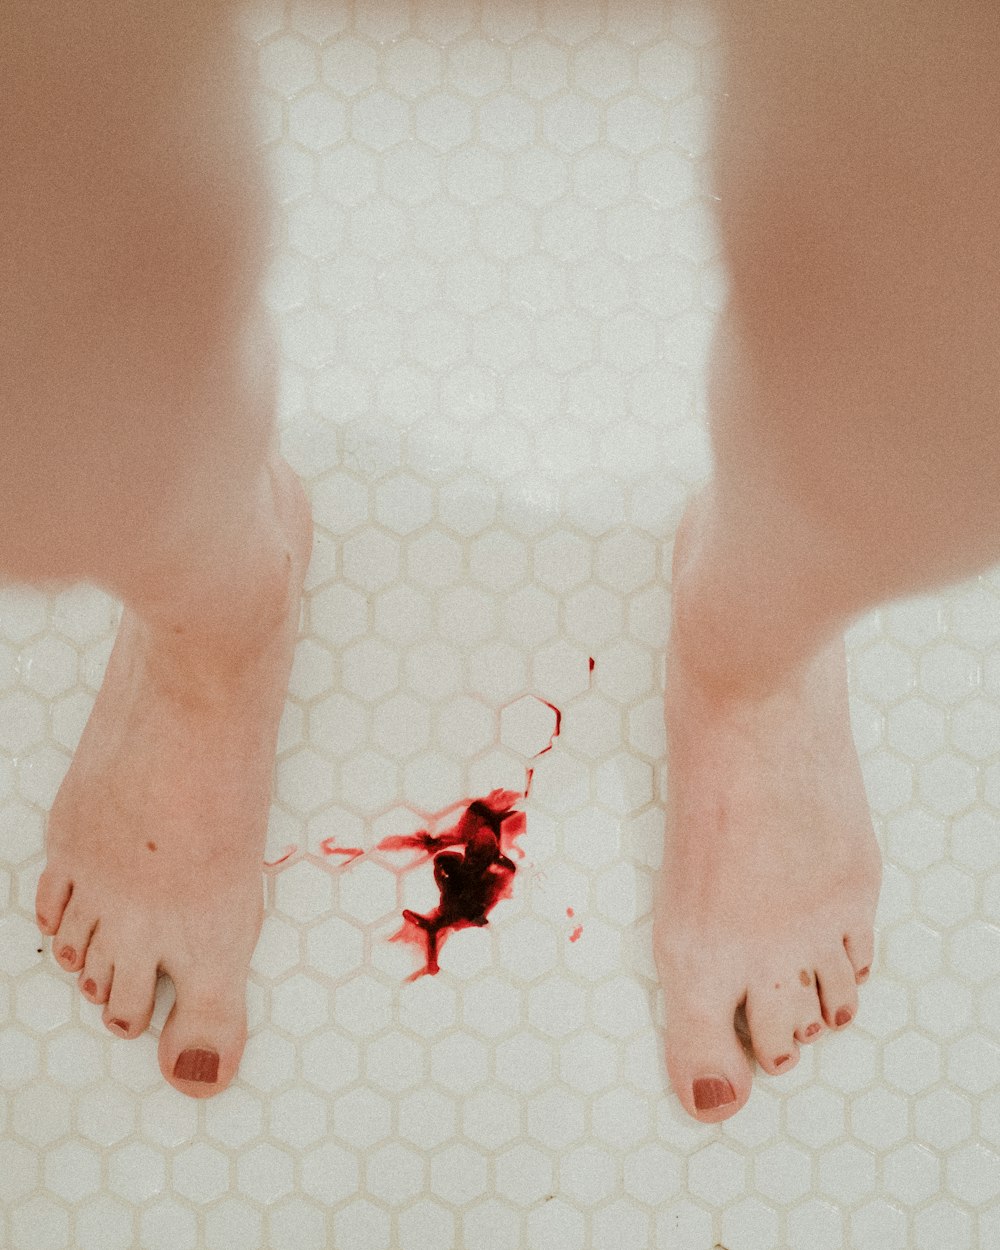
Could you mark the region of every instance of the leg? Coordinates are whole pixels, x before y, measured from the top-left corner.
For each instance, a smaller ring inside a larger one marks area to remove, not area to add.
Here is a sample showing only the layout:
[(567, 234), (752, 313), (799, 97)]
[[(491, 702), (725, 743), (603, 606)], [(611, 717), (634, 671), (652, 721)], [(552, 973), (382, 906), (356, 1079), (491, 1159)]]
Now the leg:
[(676, 1091), (688, 1113), (711, 1123), (731, 1116), (749, 1097), (751, 1071), (732, 1022), (742, 1004), (757, 1062), (772, 1075), (794, 1066), (800, 1045), (850, 1021), (871, 962), (881, 866), (850, 731), (842, 631), (853, 616), (882, 601), (965, 577), (1000, 557), (1000, 427), (994, 410), (1000, 371), (995, 315), (1000, 284), (992, 258), (998, 240), (992, 131), (1000, 97), (995, 71), (998, 43), (989, 6), (970, 0), (945, 10), (910, 3), (793, 6), (720, 0), (730, 79), (716, 140), (716, 172), (732, 296), (715, 345), (711, 389), (715, 475), (684, 516), (676, 544), (666, 717), (670, 758), (669, 828), (656, 905), (656, 956), (667, 1001), (667, 1064)]
[(261, 865), (277, 733), (298, 625), (299, 600), (312, 538), (308, 504), (297, 480), (273, 449), (274, 359), (257, 297), (268, 218), (266, 188), (247, 123), (247, 95), (225, 6), (185, 0), (168, 6), (107, 0), (89, 6), (78, 30), (74, 4), (39, 7), (17, 0), (0, 17), (0, 69), (15, 101), (0, 124), (6, 176), (0, 191), (4, 363), (0, 394), (8, 428), (0, 478), (0, 571), (21, 581), (92, 579), (125, 599), (125, 611), (102, 689), (49, 817), (46, 865), (35, 901), (40, 926), (115, 1035), (134, 1037), (148, 1026), (158, 971), (171, 975), (177, 995), (158, 1047), (163, 1075), (185, 1093), (207, 1097), (233, 1079), (245, 1042), (245, 978), (262, 917)]

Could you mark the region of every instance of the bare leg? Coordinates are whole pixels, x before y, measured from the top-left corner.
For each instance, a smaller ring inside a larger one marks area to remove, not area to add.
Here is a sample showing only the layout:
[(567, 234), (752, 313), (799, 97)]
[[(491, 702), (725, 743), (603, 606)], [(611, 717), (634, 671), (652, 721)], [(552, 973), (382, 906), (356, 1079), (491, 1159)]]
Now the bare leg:
[(158, 1048), (163, 1075), (186, 1094), (208, 1097), (233, 1079), (246, 1040), (245, 979), (262, 918), (261, 866), (276, 740), (298, 625), (300, 593), (311, 546), (310, 512), (301, 485), (274, 450), (274, 355), (258, 297), (269, 202), (248, 126), (247, 96), (226, 6), (185, 0), (166, 6), (143, 0), (38, 6), (15, 0), (0, 15), (0, 72), (13, 99), (0, 124), (5, 174), (0, 190), (3, 370), (0, 397), (6, 428), (0, 475), (0, 571), (22, 581), (91, 579), (125, 599), (124, 615), (102, 689), (49, 818), (46, 867), (37, 892), (38, 923), (115, 1035), (134, 1037), (149, 1025), (158, 971), (172, 976), (177, 996)]
[(734, 1010), (744, 1004), (755, 1057), (768, 1074), (794, 1067), (800, 1045), (850, 1021), (873, 955), (872, 925), (882, 873), (849, 724), (842, 631), (854, 615), (884, 600), (961, 579), (1000, 558), (1000, 354), (995, 311), (998, 303), (995, 126), (1000, 98), (994, 13), (988, 5), (964, 0), (946, 10), (898, 0), (882, 5), (749, 5), (721, 0), (730, 81), (717, 135), (716, 170), (732, 297), (715, 346), (712, 382), (713, 479), (684, 516), (675, 551), (674, 618), (668, 661), (669, 827), (656, 907), (656, 955), (668, 1006), (667, 1063), (684, 1108), (706, 1122), (732, 1116), (750, 1095), (751, 1070), (733, 1027)]

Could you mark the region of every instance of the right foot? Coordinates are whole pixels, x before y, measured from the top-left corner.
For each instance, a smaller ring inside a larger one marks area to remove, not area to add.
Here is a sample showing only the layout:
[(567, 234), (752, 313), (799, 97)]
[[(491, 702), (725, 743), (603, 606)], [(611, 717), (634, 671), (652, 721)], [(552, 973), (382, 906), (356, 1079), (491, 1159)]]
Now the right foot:
[(236, 1072), (246, 1039), (245, 982), (263, 916), (261, 869), (277, 736), (298, 629), (300, 596), (313, 538), (309, 505), (298, 479), (281, 459), (274, 460), (271, 479), (279, 534), (272, 538), (273, 567), (261, 568), (244, 600), (250, 626), (218, 643), (188, 642), (188, 631), (156, 632), (126, 608), (101, 691), (51, 813), (47, 833), (48, 863), (38, 885), (36, 905), (39, 928), (54, 937), (53, 952), (63, 969), (77, 974), (82, 994), (104, 1008), (104, 1024), (115, 1036), (133, 1038), (148, 1028), (159, 971), (170, 974), (177, 996), (160, 1038), (159, 1055), (163, 1076), (183, 1093), (204, 1098), (224, 1089)]
[[(798, 1062), (799, 1046), (816, 1041), (826, 1030), (844, 1028), (857, 1012), (857, 986), (867, 978), (873, 958), (873, 922), (881, 881), (881, 865), (849, 721), (845, 650), (841, 639), (828, 646), (801, 672), (765, 697), (723, 697), (709, 692), (688, 658), (676, 615), (669, 646), (666, 711), (669, 759), (669, 817), (665, 853), (655, 901), (655, 956), (667, 1006), (666, 1054), (671, 1083), (687, 1112), (702, 1122), (719, 1122), (736, 1113), (750, 1096), (751, 1068), (733, 1020), (742, 1005), (756, 1061), (770, 1075), (790, 1071)], [(676, 573), (684, 563), (688, 535), (698, 511), (692, 506), (682, 524), (675, 561), (675, 608), (684, 585)]]

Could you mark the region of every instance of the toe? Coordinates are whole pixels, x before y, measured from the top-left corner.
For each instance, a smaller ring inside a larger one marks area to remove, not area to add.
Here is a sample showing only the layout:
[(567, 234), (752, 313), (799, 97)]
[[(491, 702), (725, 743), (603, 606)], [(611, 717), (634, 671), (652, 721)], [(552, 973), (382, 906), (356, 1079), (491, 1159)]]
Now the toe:
[(235, 1076), (246, 1042), (245, 978), (238, 981), (238, 991), (232, 982), (226, 985), (200, 985), (180, 977), (175, 982), (177, 998), (164, 1027), (159, 1046), (159, 1062), (164, 1078), (182, 1092), (194, 1098), (206, 1098), (223, 1091)]
[(748, 990), (746, 1006), (747, 1023), (755, 1055), (761, 1067), (773, 1076), (790, 1070), (798, 1063), (799, 1049), (793, 1035), (796, 1025), (797, 995), (786, 993), (784, 987), (776, 989), (771, 982)]
[(36, 921), (41, 932), (47, 936), (52, 936), (58, 931), (64, 912), (72, 893), (72, 882), (69, 876), (48, 867), (41, 875), (36, 892)]
[(808, 1045), (818, 1040), (825, 1030), (818, 990), (817, 978), (811, 967), (800, 967), (795, 978), (790, 980), (790, 988), (795, 990), (793, 1038), (801, 1045)]
[(141, 960), (124, 945), (118, 960), (115, 964), (108, 998), (104, 1010), (103, 1017), (106, 1027), (117, 1036), (131, 1038), (138, 1036), (148, 1028), (154, 1010), (157, 975), (156, 963), (150, 958)]
[(715, 1123), (732, 1117), (746, 1102), (750, 1093), (752, 1078), (749, 1062), (735, 1030), (734, 1019), (738, 1001), (733, 995), (718, 995), (713, 1011), (712, 996), (707, 993), (695, 1000), (669, 996), (665, 1042), (667, 1067), (673, 1087), (684, 1107), (691, 1116), (705, 1123)]
[(857, 1014), (857, 985), (854, 969), (844, 949), (840, 946), (821, 962), (816, 962), (816, 974), (817, 988), (824, 1021), (832, 1029), (844, 1028)]
[(67, 971), (77, 972), (83, 967), (91, 937), (97, 925), (97, 918), (93, 911), (84, 904), (75, 891), (62, 914), (58, 930), (53, 938), (52, 949), (58, 963)]
[(857, 930), (849, 932), (843, 938), (845, 952), (852, 966), (857, 984), (863, 984), (869, 977), (874, 958), (874, 936), (870, 925)]
[(86, 998), (98, 1005), (107, 1002), (112, 982), (113, 968), (111, 957), (104, 947), (101, 936), (100, 924), (97, 929), (88, 947), (84, 967), (79, 976), (80, 990)]

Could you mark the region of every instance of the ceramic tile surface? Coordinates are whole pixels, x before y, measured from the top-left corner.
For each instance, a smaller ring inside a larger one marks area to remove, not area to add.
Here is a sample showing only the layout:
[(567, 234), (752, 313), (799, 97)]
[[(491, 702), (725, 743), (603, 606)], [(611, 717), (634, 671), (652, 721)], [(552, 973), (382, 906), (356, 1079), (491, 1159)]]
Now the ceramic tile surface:
[[(113, 1039), (38, 936), (32, 917), (47, 812), (99, 687), (120, 609), (96, 589), (0, 593), (0, 1246), (7, 1250), (556, 1250), (968, 1250), (1000, 1244), (1000, 579), (993, 575), (867, 616), (849, 634), (853, 722), (886, 866), (874, 971), (854, 1027), (803, 1050), (797, 1069), (776, 1079), (758, 1073), (747, 1108), (715, 1128), (690, 1121), (666, 1084), (649, 931), (665, 793), (661, 707), (672, 537), (684, 500), (709, 469), (704, 400), (706, 351), (725, 288), (708, 193), (707, 146), (718, 57), (715, 27), (702, 10), (645, 0), (364, 0), (252, 8), (240, 35), (255, 66), (260, 127), (278, 198), (267, 298), (282, 334), (282, 447), (308, 484), (318, 524), (301, 637), (281, 732), (266, 867), (267, 915), (248, 990), (250, 1039), (237, 1081), (212, 1101), (189, 1101), (161, 1081), (154, 1052), (172, 993), (163, 981), (152, 1029), (136, 1042)], [(447, 935), (437, 975), (422, 975), (419, 946), (395, 940), (403, 909), (426, 914), (437, 898), (431, 863), (406, 837), (452, 828), (471, 799), (510, 790), (526, 824), (508, 852), (516, 871), (487, 924)]]

